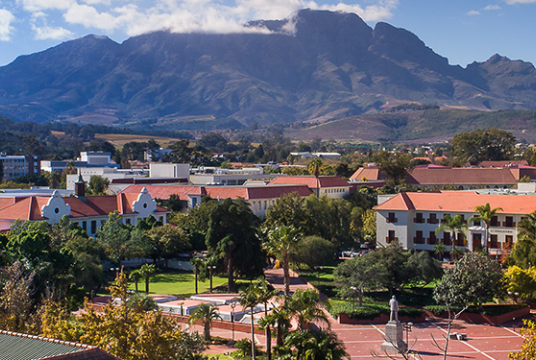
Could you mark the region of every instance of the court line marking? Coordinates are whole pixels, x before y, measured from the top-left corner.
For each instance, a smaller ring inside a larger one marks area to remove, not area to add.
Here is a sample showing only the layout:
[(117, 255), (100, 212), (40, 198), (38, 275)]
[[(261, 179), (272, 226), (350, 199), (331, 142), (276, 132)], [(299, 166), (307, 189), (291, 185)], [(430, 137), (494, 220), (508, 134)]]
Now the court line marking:
[[(480, 353), (488, 358), (492, 360), (496, 360), (496, 359), (487, 354), (483, 351), (482, 351), (470, 344), (466, 341), (462, 341), (460, 342)], [(448, 331), (438, 326), (435, 326), (438, 328), (444, 332), (444, 333), (448, 334)]]

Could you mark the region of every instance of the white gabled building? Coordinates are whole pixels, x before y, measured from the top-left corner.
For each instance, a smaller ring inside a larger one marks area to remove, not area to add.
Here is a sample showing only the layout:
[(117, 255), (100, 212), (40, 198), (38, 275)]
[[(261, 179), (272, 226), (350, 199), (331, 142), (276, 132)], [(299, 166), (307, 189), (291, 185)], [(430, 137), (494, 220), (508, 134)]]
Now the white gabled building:
[[(377, 214), (377, 243), (384, 246), (396, 241), (406, 249), (433, 251), (434, 245), (440, 243), (447, 246), (445, 253), (449, 253), (452, 247), (455, 246), (467, 251), (475, 251), (480, 246), (488, 248), (491, 255), (500, 255), (509, 250), (517, 240), (517, 225), (526, 215), (536, 211), (536, 197), (525, 195), (487, 195), (474, 192), (446, 191), (442, 192), (429, 192), (401, 193), (394, 196), (375, 207)], [(485, 204), (490, 203), (491, 208), (502, 208), (493, 219), (489, 230), (490, 238), (489, 243), (485, 243), (485, 229), (482, 223), (466, 222), (476, 214), (474, 208)], [(451, 216), (461, 215), (467, 224), (469, 230), (462, 234), (457, 234), (456, 239), (451, 238), (451, 233), (439, 233), (436, 237), (435, 232), (447, 214)]]

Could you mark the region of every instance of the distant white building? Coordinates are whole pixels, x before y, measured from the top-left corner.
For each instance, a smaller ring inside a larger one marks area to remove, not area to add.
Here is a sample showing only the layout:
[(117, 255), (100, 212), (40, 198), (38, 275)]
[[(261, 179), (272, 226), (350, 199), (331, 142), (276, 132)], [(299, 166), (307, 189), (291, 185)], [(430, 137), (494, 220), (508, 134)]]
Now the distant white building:
[(281, 175), (282, 174), (265, 174), (262, 167), (235, 169), (225, 169), (210, 167), (204, 167), (197, 170), (193, 169), (190, 175), (190, 183), (196, 185), (242, 185), (247, 181), (263, 181), (267, 182)]
[(332, 152), (291, 152), (290, 154), (296, 157), (300, 157), (305, 159), (317, 157), (325, 159), (340, 158), (341, 154), (340, 153)]
[(80, 157), (76, 160), (43, 160), (40, 165), (42, 171), (62, 173), (69, 165), (73, 166), (77, 169), (86, 168), (119, 168), (120, 165), (111, 162), (111, 153), (105, 152), (81, 152)]
[(151, 163), (149, 170), (149, 176), (152, 178), (175, 178), (188, 179), (190, 172), (190, 164), (162, 163)]

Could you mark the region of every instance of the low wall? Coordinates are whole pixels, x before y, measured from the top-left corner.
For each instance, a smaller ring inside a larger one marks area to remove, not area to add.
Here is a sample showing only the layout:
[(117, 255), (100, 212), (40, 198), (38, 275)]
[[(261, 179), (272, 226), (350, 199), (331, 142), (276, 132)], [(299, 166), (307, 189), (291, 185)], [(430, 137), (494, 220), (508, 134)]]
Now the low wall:
[[(459, 317), (458, 320), (475, 324), (487, 324), (498, 325), (510, 321), (514, 318), (520, 318), (529, 314), (530, 314), (530, 306), (525, 307), (502, 315), (493, 316), (463, 312)], [(351, 318), (346, 314), (339, 314), (338, 319), (338, 324), (386, 324), (389, 320), (389, 316), (385, 314), (381, 314), (373, 319), (357, 319)], [(446, 311), (441, 313), (439, 316), (425, 309), (423, 309), (422, 315), (414, 318), (406, 316), (400, 316), (399, 319), (402, 322), (423, 322), (432, 319), (448, 319), (448, 314)]]

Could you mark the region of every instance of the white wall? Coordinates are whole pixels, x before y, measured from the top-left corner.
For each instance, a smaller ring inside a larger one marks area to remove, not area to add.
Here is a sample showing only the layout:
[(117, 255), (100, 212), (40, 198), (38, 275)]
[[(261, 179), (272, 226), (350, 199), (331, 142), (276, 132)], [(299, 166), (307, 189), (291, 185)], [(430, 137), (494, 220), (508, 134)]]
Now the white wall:
[(183, 164), (161, 163), (150, 163), (150, 177), (153, 178), (163, 177), (168, 178), (174, 178), (189, 179), (189, 172), (190, 164)]

